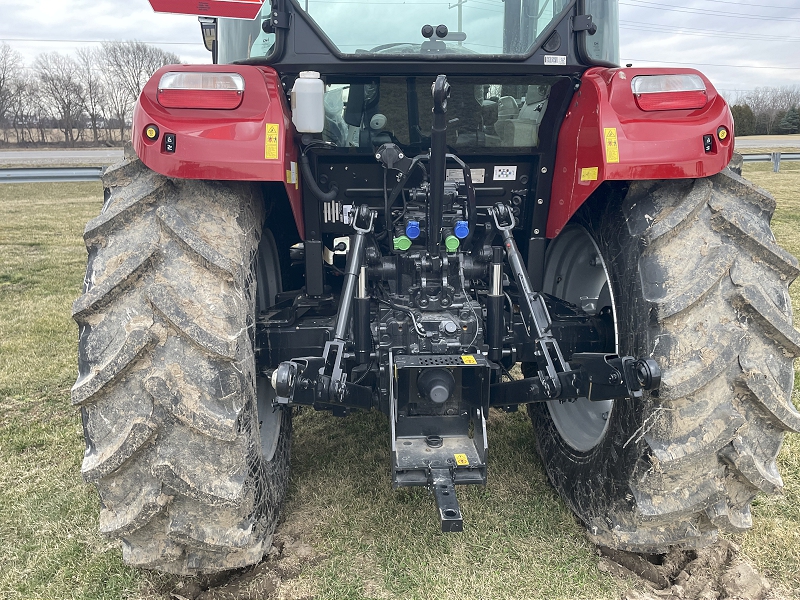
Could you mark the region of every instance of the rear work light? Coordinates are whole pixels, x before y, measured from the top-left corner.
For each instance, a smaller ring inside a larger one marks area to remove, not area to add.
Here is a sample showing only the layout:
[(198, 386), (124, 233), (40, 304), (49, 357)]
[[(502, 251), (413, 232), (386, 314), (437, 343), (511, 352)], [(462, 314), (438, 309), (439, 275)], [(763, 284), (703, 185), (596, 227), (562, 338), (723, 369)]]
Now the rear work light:
[(632, 79), (631, 84), (634, 97), (639, 108), (645, 111), (652, 111), (686, 109), (699, 109), (704, 107), (708, 100), (705, 84), (701, 77), (691, 74), (657, 75), (637, 76)]
[(162, 76), (158, 86), (158, 102), (166, 108), (207, 109), (235, 109), (241, 104), (244, 92), (244, 79), (239, 73), (193, 72), (168, 72)]

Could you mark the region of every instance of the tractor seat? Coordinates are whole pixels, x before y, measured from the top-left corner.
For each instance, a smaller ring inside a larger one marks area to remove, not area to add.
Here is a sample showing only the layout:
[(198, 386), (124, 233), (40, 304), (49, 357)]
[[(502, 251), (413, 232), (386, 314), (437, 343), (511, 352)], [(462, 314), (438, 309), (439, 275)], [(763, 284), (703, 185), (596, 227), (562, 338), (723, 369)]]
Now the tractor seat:
[[(538, 145), (538, 130), (544, 113), (546, 109), (550, 88), (545, 85), (529, 85), (526, 93), (525, 100), (516, 117), (508, 118), (500, 117), (504, 107), (503, 102), (505, 98), (514, 99), (509, 97), (500, 98), (499, 118), (495, 125), (495, 130), (501, 139), (503, 147), (522, 147)], [(506, 106), (510, 106), (510, 102), (506, 101)]]

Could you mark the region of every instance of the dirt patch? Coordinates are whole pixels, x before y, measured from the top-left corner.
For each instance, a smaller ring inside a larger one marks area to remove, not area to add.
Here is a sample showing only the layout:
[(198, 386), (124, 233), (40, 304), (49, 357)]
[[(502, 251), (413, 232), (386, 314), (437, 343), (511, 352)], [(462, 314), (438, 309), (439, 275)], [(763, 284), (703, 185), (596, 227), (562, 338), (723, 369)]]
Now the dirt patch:
[(601, 557), (599, 568), (618, 577), (637, 580), (642, 584), (639, 591), (629, 592), (624, 598), (630, 600), (763, 600), (770, 595), (771, 585), (742, 557), (738, 545), (726, 540), (719, 540), (715, 544), (699, 550), (673, 550), (665, 555), (642, 555), (599, 547)]
[(279, 598), (289, 600), (312, 599), (315, 595), (298, 582), (294, 581), (306, 567), (318, 564), (327, 557), (317, 552), (309, 545), (298, 538), (284, 528), (279, 528), (275, 535), (272, 548), (259, 564), (245, 569), (208, 576), (188, 578), (181, 578), (171, 586), (166, 595), (172, 600), (264, 600), (270, 598)]

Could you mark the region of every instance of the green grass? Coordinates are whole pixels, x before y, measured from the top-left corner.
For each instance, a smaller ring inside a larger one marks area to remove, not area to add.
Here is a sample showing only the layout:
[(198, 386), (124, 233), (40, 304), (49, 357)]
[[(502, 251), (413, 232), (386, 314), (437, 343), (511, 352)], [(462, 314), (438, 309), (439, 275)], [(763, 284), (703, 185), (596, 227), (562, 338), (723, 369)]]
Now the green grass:
[[(389, 467), (389, 432), (386, 419), (377, 413), (359, 414), (343, 420), (306, 410), (296, 418), (292, 481), (283, 528), (302, 534), (325, 558), (305, 570), (283, 590), (286, 597), (350, 598), (618, 598), (631, 587), (598, 569), (598, 559), (579, 526), (548, 483), (535, 452), (532, 431), (523, 413), (492, 413), (489, 430), (492, 467), (487, 488), (460, 488), (459, 497), (467, 520), (463, 535), (441, 535), (432, 498), (423, 491), (391, 491)], [(176, 579), (124, 567), (118, 547), (97, 534), (98, 500), (93, 488), (81, 482), (79, 471), (83, 447), (80, 418), (69, 402), (69, 390), (76, 373), (76, 328), (69, 316), (71, 303), (80, 293), (86, 255), (81, 238), (84, 223), (100, 210), (100, 184), (71, 184), (0, 185), (0, 543), (0, 598), (168, 598)], [(754, 506), (754, 528), (750, 534), (736, 538), (754, 564), (784, 589), (800, 589), (800, 436), (789, 436), (779, 459), (787, 490), (781, 498), (759, 497)], [(779, 243), (800, 256), (800, 164), (786, 162), (778, 175), (766, 164), (746, 164), (746, 175), (775, 194), (779, 207), (773, 222)], [(800, 311), (800, 288), (793, 286), (792, 299), (796, 311)]]
[[(763, 573), (786, 588), (800, 591), (800, 435), (788, 435), (777, 463), (785, 484), (784, 495), (777, 497), (758, 496), (753, 505), (754, 526), (749, 534), (738, 539), (744, 552)], [(742, 174), (758, 185), (770, 191), (777, 201), (777, 209), (771, 223), (778, 243), (795, 256), (800, 256), (800, 162), (782, 162), (780, 173), (773, 173), (771, 163), (747, 163)], [(797, 325), (800, 314), (800, 281), (790, 287), (790, 295)], [(800, 378), (797, 374), (800, 361), (795, 364), (796, 373), (793, 399), (796, 406), (800, 407)]]
[(140, 574), (121, 565), (119, 553), (97, 533), (98, 500), (94, 491), (82, 482), (79, 474), (83, 447), (80, 419), (69, 403), (69, 390), (75, 377), (77, 330), (69, 315), (72, 301), (79, 295), (86, 258), (81, 238), (83, 224), (101, 209), (102, 188), (99, 183), (75, 184), (0, 185), (0, 465), (0, 587), (1, 598), (119, 598), (138, 585)]

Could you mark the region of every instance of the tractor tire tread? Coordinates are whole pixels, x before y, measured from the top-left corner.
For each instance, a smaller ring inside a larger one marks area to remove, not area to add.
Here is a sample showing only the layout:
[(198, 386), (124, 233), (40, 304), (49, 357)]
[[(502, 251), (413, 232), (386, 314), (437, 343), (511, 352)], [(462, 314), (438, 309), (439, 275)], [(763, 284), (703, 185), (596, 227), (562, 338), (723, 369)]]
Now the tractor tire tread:
[(255, 420), (255, 382), (252, 316), (255, 306), (255, 284), (248, 266), (255, 262), (264, 215), (260, 189), (253, 185), (168, 179), (148, 169), (136, 157), (127, 157), (121, 164), (107, 169), (102, 178), (107, 196), (101, 215), (88, 223), (84, 237), (89, 255), (84, 293), (72, 307), (80, 329), (79, 377), (72, 390), (72, 403), (81, 407), (87, 444), (82, 470), (85, 479), (96, 484), (101, 499), (100, 532), (121, 540), (125, 563), (183, 575), (224, 571), (255, 563), (269, 549), (288, 474), (290, 415), (282, 410), (283, 427), (273, 461), (260, 459), (259, 425)]

